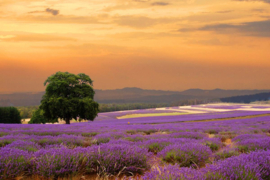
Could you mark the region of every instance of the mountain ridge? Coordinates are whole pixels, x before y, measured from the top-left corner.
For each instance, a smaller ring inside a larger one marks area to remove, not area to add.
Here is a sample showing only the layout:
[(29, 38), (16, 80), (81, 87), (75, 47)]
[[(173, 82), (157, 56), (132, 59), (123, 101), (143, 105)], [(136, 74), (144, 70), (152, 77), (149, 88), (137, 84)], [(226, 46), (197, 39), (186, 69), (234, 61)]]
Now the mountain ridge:
[[(270, 90), (230, 90), (218, 89), (207, 90), (195, 88), (193, 89), (188, 89), (183, 91), (155, 90), (143, 89), (135, 87), (127, 87), (122, 89), (102, 90), (96, 89), (95, 100), (100, 103), (168, 103), (176, 101), (186, 100), (193, 99), (217, 99), (235, 96), (249, 95), (267, 92), (270, 92)], [(0, 94), (0, 106), (30, 106), (39, 105), (42, 97), (45, 92), (19, 92), (8, 94)]]

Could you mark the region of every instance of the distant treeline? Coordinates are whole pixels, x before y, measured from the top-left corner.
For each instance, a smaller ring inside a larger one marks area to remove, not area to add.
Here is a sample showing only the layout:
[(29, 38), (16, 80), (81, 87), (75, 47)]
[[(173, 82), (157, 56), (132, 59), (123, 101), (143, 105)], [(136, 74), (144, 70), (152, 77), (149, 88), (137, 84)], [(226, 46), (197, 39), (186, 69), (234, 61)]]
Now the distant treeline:
[(23, 119), (27, 119), (32, 117), (34, 112), (38, 109), (39, 106), (21, 106), (16, 108), (19, 110), (21, 118)]
[[(101, 112), (107, 112), (118, 111), (127, 110), (146, 109), (152, 108), (167, 107), (181, 106), (188, 105), (194, 105), (220, 101), (218, 100), (203, 100), (193, 99), (191, 100), (183, 100), (170, 103), (133, 103), (115, 104), (116, 103), (110, 104), (99, 104), (100, 113)], [(24, 119), (30, 118), (32, 117), (34, 112), (38, 109), (39, 106), (28, 106), (26, 107), (17, 107), (20, 112), (20, 114), (23, 120)]]
[(256, 101), (265, 101), (270, 100), (270, 92), (266, 92), (268, 93), (262, 93), (251, 95), (238, 96), (223, 98), (219, 99), (223, 102), (227, 102), (240, 103), (250, 103)]

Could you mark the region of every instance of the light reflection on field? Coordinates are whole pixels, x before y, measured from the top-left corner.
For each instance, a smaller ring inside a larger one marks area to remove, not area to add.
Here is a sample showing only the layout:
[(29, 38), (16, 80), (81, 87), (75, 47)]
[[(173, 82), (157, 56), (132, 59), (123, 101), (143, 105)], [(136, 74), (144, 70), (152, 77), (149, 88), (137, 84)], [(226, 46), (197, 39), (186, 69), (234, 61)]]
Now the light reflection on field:
[(130, 114), (118, 117), (116, 118), (119, 119), (126, 119), (131, 118), (144, 117), (148, 117), (163, 116), (167, 116), (182, 115), (186, 115), (191, 113), (183, 113), (177, 112), (173, 112), (171, 113), (155, 113), (139, 114)]

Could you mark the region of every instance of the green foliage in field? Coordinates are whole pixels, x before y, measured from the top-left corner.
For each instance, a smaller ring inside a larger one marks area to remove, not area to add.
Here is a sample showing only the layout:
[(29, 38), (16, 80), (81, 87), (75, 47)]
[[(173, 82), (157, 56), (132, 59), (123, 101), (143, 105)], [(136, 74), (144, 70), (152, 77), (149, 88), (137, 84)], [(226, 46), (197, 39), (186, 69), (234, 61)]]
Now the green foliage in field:
[(0, 123), (13, 124), (20, 124), (21, 122), (21, 117), (19, 112), (17, 108), (13, 107), (0, 107)]

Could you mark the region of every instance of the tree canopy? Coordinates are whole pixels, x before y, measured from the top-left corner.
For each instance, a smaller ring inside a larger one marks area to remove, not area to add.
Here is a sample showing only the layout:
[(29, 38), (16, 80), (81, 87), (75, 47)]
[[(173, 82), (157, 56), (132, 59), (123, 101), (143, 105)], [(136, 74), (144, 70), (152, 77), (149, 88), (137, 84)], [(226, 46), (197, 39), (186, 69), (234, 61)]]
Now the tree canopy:
[(59, 118), (65, 120), (66, 124), (70, 124), (70, 120), (73, 119), (77, 120), (78, 119), (91, 120), (93, 121), (97, 115), (99, 111), (99, 104), (93, 100), (95, 92), (93, 88), (93, 82), (90, 77), (82, 73), (78, 74), (79, 75), (72, 74), (68, 72), (58, 72), (50, 77), (43, 83), (46, 87), (46, 91), (42, 99), (40, 108), (44, 111), (43, 116), (48, 119), (54, 119)]

